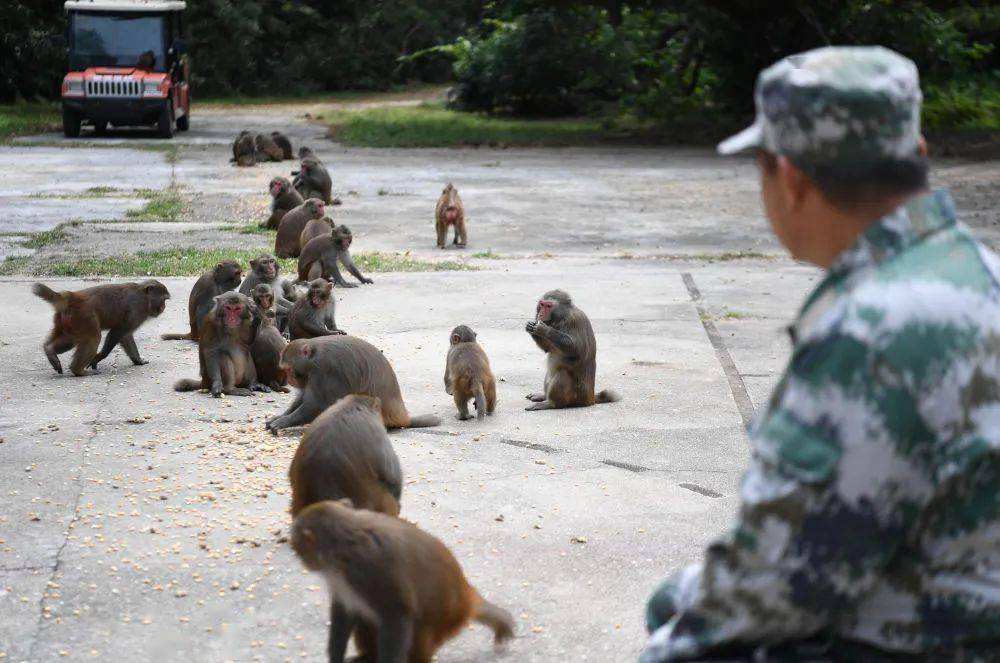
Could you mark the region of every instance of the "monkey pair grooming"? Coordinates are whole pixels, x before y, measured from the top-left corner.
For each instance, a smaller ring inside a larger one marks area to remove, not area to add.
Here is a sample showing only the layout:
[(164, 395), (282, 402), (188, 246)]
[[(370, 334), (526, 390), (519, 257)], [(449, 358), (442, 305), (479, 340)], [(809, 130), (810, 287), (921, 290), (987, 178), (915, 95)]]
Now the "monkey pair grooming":
[(309, 424), (328, 407), (349, 394), (364, 394), (380, 398), (382, 419), (386, 429), (428, 427), (440, 424), (440, 419), (433, 415), (411, 416), (405, 407), (396, 375), (385, 356), (373, 345), (355, 337), (338, 335), (309, 339), (293, 340), (284, 350), (281, 364), (290, 384), (298, 389), (294, 400), (283, 414), (267, 421), (266, 428), (274, 433), (284, 428)]
[(399, 514), (402, 485), (402, 473), (399, 460), (388, 437), (382, 419), (380, 399), (371, 396), (352, 394), (341, 399), (327, 409), (311, 424), (302, 437), (289, 469), (292, 498), (290, 512), (293, 517), (311, 504), (325, 500), (348, 498), (358, 507), (395, 516)]
[(287, 378), (280, 366), (281, 355), (287, 344), (276, 323), (275, 294), (267, 283), (260, 283), (255, 286), (251, 297), (259, 312), (259, 324), (249, 351), (255, 366), (258, 381), (274, 391), (288, 393)]
[(485, 600), (469, 583), (455, 557), (441, 541), (404, 520), (377, 512), (352, 508), (351, 500), (320, 502), (307, 507), (295, 519), (291, 534), (291, 545), (307, 569), (324, 575), (331, 590), (330, 625), (328, 644), (329, 661), (343, 663), (348, 642), (353, 634), (360, 661), (386, 663), (430, 663), (435, 652), (473, 619), (493, 630), (495, 643), (500, 644), (514, 636), (514, 621), (507, 611)]
[(464, 215), (464, 207), (456, 189), (452, 183), (448, 183), (438, 200), (435, 213), (437, 240), (437, 248), (445, 249), (447, 231), (450, 226), (454, 227), (454, 237), (453, 244), (460, 248), (464, 248), (467, 244), (467, 234)]
[(547, 355), (547, 367), (543, 392), (530, 394), (526, 397), (534, 403), (525, 410), (540, 410), (588, 406), (598, 403), (608, 403), (620, 400), (620, 396), (608, 389), (595, 394), (596, 354), (596, 341), (591, 324), (585, 313), (574, 305), (569, 295), (561, 290), (552, 290), (544, 294), (536, 308), (536, 319), (526, 324), (526, 330), (535, 342)]
[(297, 258), (300, 254), (302, 248), (300, 244), (302, 233), (309, 221), (323, 218), (326, 210), (325, 203), (317, 198), (309, 198), (300, 205), (285, 213), (278, 226), (278, 230), (275, 240), (275, 255), (280, 258)]
[[(303, 247), (298, 260), (298, 275), (300, 281), (309, 281), (319, 278), (330, 280), (340, 287), (350, 288), (357, 287), (357, 284), (346, 282), (338, 267), (338, 261), (363, 284), (372, 284), (373, 280), (363, 275), (353, 262), (349, 249), (353, 239), (350, 229), (343, 225), (332, 227), (328, 232), (310, 239)], [(307, 231), (303, 231), (304, 237)]]
[(165, 340), (198, 340), (201, 321), (214, 305), (215, 298), (222, 293), (234, 290), (239, 287), (242, 274), (242, 269), (236, 261), (226, 260), (217, 264), (212, 271), (204, 274), (195, 282), (189, 295), (188, 308), (190, 332), (185, 334), (164, 334), (160, 337)]
[(332, 283), (323, 279), (315, 279), (309, 283), (309, 288), (307, 294), (296, 301), (288, 315), (288, 331), (292, 340), (346, 334), (346, 332), (337, 328), (335, 320), (335, 304), (332, 293)]
[(176, 382), (173, 388), (177, 391), (190, 391), (207, 388), (215, 398), (223, 394), (235, 396), (250, 396), (253, 391), (270, 391), (269, 387), (258, 382), (255, 366), (248, 347), (253, 343), (258, 322), (254, 318), (252, 304), (246, 296), (236, 292), (228, 292), (216, 297), (212, 309), (202, 320), (199, 337), (199, 355), (200, 379), (183, 379)]
[(476, 340), (476, 333), (466, 325), (460, 325), (453, 329), (450, 336), (450, 346), (447, 356), (444, 380), (446, 392), (453, 397), (459, 412), (458, 419), (463, 421), (473, 418), (468, 410), (468, 400), (474, 400), (478, 420), (483, 420), (486, 414), (492, 415), (495, 409), (496, 399), (496, 382), (491, 370), (487, 356)]
[(261, 161), (280, 161), (293, 158), (291, 143), (285, 135), (278, 131), (273, 131), (270, 136), (259, 134), (253, 135), (249, 130), (243, 130), (234, 140), (232, 146), (233, 156), (230, 161), (242, 167), (252, 166)]
[[(53, 327), (43, 346), (46, 357), (57, 373), (62, 374), (63, 370), (58, 355), (75, 348), (70, 370), (76, 376), (82, 376), (88, 366), (96, 371), (98, 363), (107, 357), (116, 345), (120, 344), (134, 365), (148, 364), (139, 354), (133, 334), (149, 317), (157, 317), (163, 312), (170, 295), (166, 287), (156, 279), (143, 282), (96, 286), (82, 290), (58, 292), (41, 283), (34, 284), (32, 292), (52, 305), (55, 310)], [(98, 354), (102, 330), (109, 330), (103, 346)]]
[(287, 212), (302, 204), (304, 200), (297, 190), (293, 188), (292, 183), (285, 177), (274, 177), (269, 184), (269, 191), (272, 198), (271, 215), (261, 226), (270, 229), (277, 229), (282, 219)]

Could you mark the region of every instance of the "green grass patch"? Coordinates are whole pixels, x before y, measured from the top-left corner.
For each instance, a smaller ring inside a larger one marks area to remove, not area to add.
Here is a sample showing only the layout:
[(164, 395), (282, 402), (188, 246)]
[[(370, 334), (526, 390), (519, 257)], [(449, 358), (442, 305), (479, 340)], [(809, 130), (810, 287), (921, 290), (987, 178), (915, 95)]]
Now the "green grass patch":
[(493, 259), (497, 260), (504, 259), (504, 256), (498, 253), (495, 253), (491, 248), (486, 251), (482, 251), (473, 253), (471, 257), (481, 259)]
[(61, 129), (61, 109), (59, 103), (20, 103), (9, 105), (0, 105), (0, 142), (5, 142), (17, 136), (28, 135)]
[[(210, 270), (221, 260), (236, 260), (245, 265), (267, 249), (228, 250), (224, 249), (169, 249), (108, 258), (83, 258), (75, 260), (54, 262), (32, 262), (30, 257), (12, 256), (0, 264), (0, 275), (28, 274), (73, 277), (98, 276), (143, 277), (158, 276), (195, 276)], [(455, 261), (426, 261), (413, 258), (406, 253), (357, 253), (352, 258), (363, 272), (407, 272), (477, 270), (474, 266)], [(285, 274), (297, 274), (297, 261), (293, 259), (278, 260)]]
[(272, 230), (257, 224), (234, 224), (222, 226), (220, 229), (240, 234), (251, 235), (276, 235), (276, 229)]
[(401, 148), (455, 146), (564, 146), (593, 144), (618, 140), (632, 136), (634, 132), (629, 127), (591, 118), (551, 120), (509, 118), (449, 110), (438, 104), (425, 103), (417, 106), (403, 107), (379, 107), (355, 110), (336, 110), (323, 113), (319, 118), (329, 125), (335, 139), (350, 145), (373, 147), (397, 147)]
[(68, 237), (64, 226), (59, 226), (53, 229), (32, 234), (26, 242), (20, 244), (27, 248), (37, 249), (52, 244), (64, 241)]
[(143, 207), (130, 209), (125, 212), (125, 217), (132, 221), (165, 221), (170, 222), (177, 221), (184, 209), (184, 202), (176, 189), (171, 188), (163, 191), (144, 191), (138, 195), (148, 194), (150, 199)]
[(387, 91), (371, 91), (351, 90), (331, 92), (314, 92), (298, 94), (251, 96), (240, 96), (236, 95), (212, 97), (198, 100), (198, 107), (217, 108), (225, 108), (249, 106), (284, 105), (308, 104), (315, 105), (341, 103), (391, 101), (412, 96), (438, 96), (444, 93), (444, 88), (438, 85), (419, 84), (395, 86)]

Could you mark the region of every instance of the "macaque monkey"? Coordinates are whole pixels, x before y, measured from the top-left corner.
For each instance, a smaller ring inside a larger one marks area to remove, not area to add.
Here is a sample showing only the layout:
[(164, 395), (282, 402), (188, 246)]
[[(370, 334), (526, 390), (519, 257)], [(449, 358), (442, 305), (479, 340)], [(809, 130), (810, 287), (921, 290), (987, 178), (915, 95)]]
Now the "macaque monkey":
[(454, 237), (453, 244), (460, 248), (464, 248), (467, 244), (467, 234), (464, 213), (464, 207), (456, 189), (452, 183), (448, 183), (442, 192), (436, 206), (436, 227), (438, 248), (445, 249), (447, 232), (450, 225), (454, 228)]
[(211, 271), (200, 276), (193, 286), (189, 296), (188, 307), (190, 332), (186, 334), (164, 334), (160, 337), (165, 340), (198, 340), (201, 321), (214, 305), (215, 298), (222, 293), (234, 290), (239, 287), (242, 274), (242, 269), (236, 261), (226, 260), (218, 263)]
[(487, 357), (481, 346), (476, 341), (476, 333), (466, 325), (460, 325), (453, 329), (450, 336), (450, 346), (447, 356), (444, 380), (446, 392), (453, 397), (459, 412), (458, 419), (463, 421), (473, 418), (468, 409), (468, 400), (474, 399), (478, 420), (482, 421), (487, 414), (492, 415), (495, 409), (496, 399), (496, 383)]

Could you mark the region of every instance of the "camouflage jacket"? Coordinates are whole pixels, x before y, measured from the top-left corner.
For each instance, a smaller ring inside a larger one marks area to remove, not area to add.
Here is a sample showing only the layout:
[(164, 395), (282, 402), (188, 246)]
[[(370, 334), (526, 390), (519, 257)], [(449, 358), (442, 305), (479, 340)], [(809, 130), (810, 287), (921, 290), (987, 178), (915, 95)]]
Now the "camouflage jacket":
[(750, 430), (752, 458), (741, 485), (741, 506), (733, 532), (709, 545), (704, 562), (684, 570), (660, 589), (649, 605), (651, 638), (641, 660), (648, 662), (696, 657), (734, 645), (761, 645), (817, 637), (897, 652), (933, 654), (933, 660), (980, 660), (982, 652), (1000, 651), (1000, 261), (956, 222), (950, 195), (942, 191), (917, 197), (873, 225), (836, 262), (809, 297), (792, 328), (794, 346), (788, 369)]

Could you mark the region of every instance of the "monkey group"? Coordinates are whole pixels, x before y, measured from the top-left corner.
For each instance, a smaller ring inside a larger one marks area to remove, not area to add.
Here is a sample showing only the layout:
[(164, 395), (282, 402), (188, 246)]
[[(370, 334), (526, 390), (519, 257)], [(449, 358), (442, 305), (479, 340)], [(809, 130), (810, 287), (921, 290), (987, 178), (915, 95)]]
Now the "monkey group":
[[(332, 198), (326, 166), (305, 146), (293, 180), (278, 176), (270, 181), (271, 215), (262, 225), (276, 230), (274, 253), (250, 259), (248, 272), (237, 261), (223, 260), (195, 281), (188, 298), (188, 332), (163, 334), (162, 339), (197, 341), (199, 377), (177, 380), (175, 391), (204, 391), (217, 397), (296, 389), (286, 411), (265, 421), (268, 432), (305, 426), (288, 472), (291, 489), (291, 546), (307, 569), (323, 575), (331, 590), (328, 660), (342, 662), (352, 637), (361, 661), (429, 662), (437, 650), (472, 620), (491, 628), (496, 644), (514, 637), (514, 621), (510, 613), (486, 600), (467, 580), (456, 558), (441, 541), (400, 517), (404, 483), (401, 463), (386, 432), (394, 429), (438, 426), (442, 420), (434, 414), (412, 415), (407, 408), (393, 367), (379, 348), (337, 326), (333, 287), (358, 287), (343, 278), (341, 265), (362, 284), (372, 283), (351, 260), (352, 232), (325, 215)], [(144, 365), (132, 334), (149, 318), (161, 315), (171, 294), (161, 282), (151, 280), (60, 292), (38, 282), (32, 291), (55, 308), (53, 327), (42, 348), (55, 371), (63, 371), (58, 355), (75, 348), (70, 368), (77, 377), (96, 367), (119, 343), (133, 364)], [(620, 396), (609, 390), (595, 391), (596, 339), (589, 319), (564, 290), (550, 290), (541, 297), (525, 330), (547, 357), (542, 391), (528, 394), (528, 411), (581, 407), (617, 401)], [(459, 421), (471, 420), (470, 400), (479, 422), (497, 410), (497, 385), (488, 357), (471, 326), (460, 324), (449, 333), (443, 388), (453, 399)], [(246, 131), (233, 142), (233, 161), (239, 165), (290, 158), (292, 145), (278, 131), (268, 137)], [(434, 209), (437, 246), (444, 249), (449, 227), (454, 229), (453, 245), (467, 246), (464, 209), (456, 188), (449, 182)], [(299, 259), (296, 278), (283, 276), (277, 257)], [(108, 331), (99, 353), (102, 330)]]

